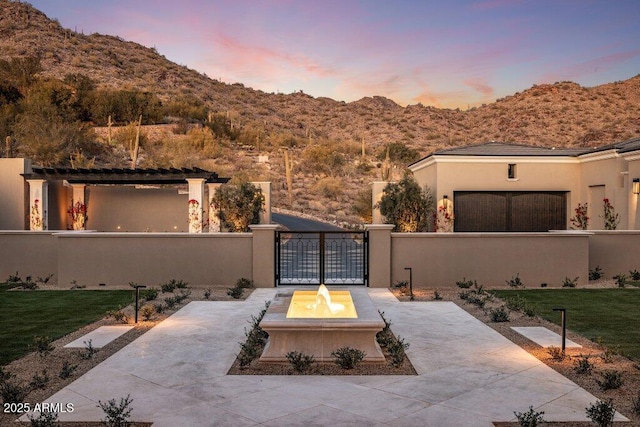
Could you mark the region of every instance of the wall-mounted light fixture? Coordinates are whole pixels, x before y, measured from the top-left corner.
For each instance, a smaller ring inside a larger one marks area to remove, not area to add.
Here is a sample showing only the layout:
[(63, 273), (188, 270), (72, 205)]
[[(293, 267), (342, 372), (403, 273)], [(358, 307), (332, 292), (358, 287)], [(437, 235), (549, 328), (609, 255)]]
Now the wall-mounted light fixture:
[(443, 207), (446, 209), (448, 209), (449, 203), (448, 195), (444, 195), (443, 198)]
[(634, 178), (632, 182), (632, 193), (636, 195), (639, 195), (640, 193), (640, 178)]

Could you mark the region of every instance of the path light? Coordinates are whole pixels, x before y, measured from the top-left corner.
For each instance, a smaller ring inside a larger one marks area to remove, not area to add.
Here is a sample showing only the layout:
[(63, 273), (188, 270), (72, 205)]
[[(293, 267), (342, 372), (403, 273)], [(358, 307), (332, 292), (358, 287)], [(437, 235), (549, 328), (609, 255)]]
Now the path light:
[(636, 195), (639, 195), (640, 193), (640, 178), (634, 178), (632, 182), (632, 193)]
[(135, 287), (134, 285), (135, 291), (135, 322), (137, 325), (138, 321), (138, 312), (139, 306), (138, 308), (139, 296), (139, 289), (142, 288), (146, 288), (146, 286), (144, 285), (136, 285)]
[(562, 343), (561, 347), (563, 355), (565, 354), (566, 342), (566, 308), (553, 308), (553, 311), (557, 311), (561, 312), (562, 335)]
[(414, 299), (414, 297), (412, 287), (412, 268), (410, 267), (405, 267), (404, 269), (409, 271), (409, 284), (410, 296), (410, 300), (413, 301)]

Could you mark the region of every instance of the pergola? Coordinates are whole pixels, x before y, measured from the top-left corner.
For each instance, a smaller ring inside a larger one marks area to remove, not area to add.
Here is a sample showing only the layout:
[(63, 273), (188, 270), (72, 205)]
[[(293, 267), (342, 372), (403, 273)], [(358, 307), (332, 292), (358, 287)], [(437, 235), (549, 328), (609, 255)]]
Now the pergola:
[[(47, 215), (48, 209), (48, 183), (52, 181), (62, 181), (69, 184), (73, 188), (72, 209), (76, 208), (78, 216), (73, 218), (73, 229), (83, 230), (86, 211), (85, 198), (85, 189), (87, 185), (171, 185), (188, 184), (189, 202), (188, 201), (189, 233), (201, 233), (203, 228), (203, 209), (210, 209), (209, 201), (205, 199), (205, 183), (208, 188), (209, 194), (213, 194), (218, 186), (228, 182), (230, 178), (220, 178), (217, 173), (198, 168), (140, 169), (100, 168), (83, 169), (33, 167), (31, 172), (22, 174), (29, 185), (30, 230), (46, 230), (48, 225)], [(209, 226), (209, 231), (220, 231), (219, 221), (210, 221)]]

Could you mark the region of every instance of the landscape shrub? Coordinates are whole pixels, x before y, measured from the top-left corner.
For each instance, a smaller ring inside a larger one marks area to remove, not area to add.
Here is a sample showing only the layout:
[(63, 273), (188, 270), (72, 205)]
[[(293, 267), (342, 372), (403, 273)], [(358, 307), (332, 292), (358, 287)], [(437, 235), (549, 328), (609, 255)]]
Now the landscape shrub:
[(543, 416), (545, 411), (538, 412), (533, 409), (533, 406), (530, 406), (528, 411), (520, 413), (521, 412), (514, 412), (514, 416), (515, 415), (521, 427), (537, 427), (539, 423), (545, 423)]
[(128, 323), (129, 320), (127, 316), (124, 312), (122, 306), (119, 306), (117, 310), (111, 310), (107, 311), (107, 317), (112, 317), (117, 321), (123, 323)]
[(490, 312), (490, 317), (492, 322), (506, 322), (510, 321), (508, 312), (503, 305), (500, 307), (495, 309), (491, 309)]
[(547, 349), (547, 353), (551, 356), (552, 360), (557, 361), (562, 361), (566, 358), (566, 354), (565, 353), (560, 347), (554, 346), (549, 346)]
[(335, 358), (334, 362), (343, 369), (349, 370), (354, 368), (363, 360), (365, 356), (365, 352), (358, 349), (347, 347), (341, 347), (331, 353), (331, 356)]
[(603, 277), (603, 270), (598, 266), (597, 266), (593, 269), (589, 270), (589, 280), (597, 280)]
[(111, 399), (106, 403), (99, 400), (99, 406), (103, 411), (106, 417), (102, 421), (103, 424), (108, 427), (127, 427), (132, 424), (128, 421), (131, 415), (132, 409), (130, 406), (133, 401), (128, 394), (126, 398), (121, 398), (118, 404), (115, 399)]
[(167, 309), (171, 309), (175, 307), (175, 306), (178, 302), (176, 298), (177, 297), (168, 297), (164, 298), (164, 304)]
[(241, 298), (243, 293), (243, 289), (238, 287), (231, 287), (233, 288), (228, 288), (227, 293), (227, 295), (235, 299), (239, 299)]
[(3, 402), (8, 404), (15, 403), (23, 403), (27, 395), (30, 391), (28, 387), (23, 386), (19, 384), (13, 378), (8, 380), (2, 381), (0, 383), (0, 395), (2, 398)]
[(391, 357), (391, 365), (395, 367), (401, 366), (404, 362), (406, 355), (405, 350), (409, 347), (409, 343), (404, 342), (404, 339), (398, 337), (395, 339), (391, 340), (387, 347), (388, 352)]
[(52, 339), (47, 336), (34, 336), (32, 345), (34, 349), (39, 355), (43, 357), (47, 355), (52, 352), (54, 348), (52, 344)]
[(48, 384), (50, 379), (46, 369), (42, 369), (44, 370), (40, 374), (37, 372), (33, 374), (31, 381), (29, 384), (30, 388), (33, 390), (46, 388), (47, 384)]
[(570, 279), (569, 277), (565, 277), (562, 284), (563, 289), (565, 287), (575, 288), (577, 284), (579, 277), (575, 277), (574, 279)]
[(204, 291), (204, 298), (208, 300), (209, 299), (210, 299), (212, 292), (213, 291), (209, 288)]
[(142, 317), (145, 321), (150, 321), (153, 316), (154, 315), (156, 310), (154, 306), (149, 304), (144, 306), (140, 309), (140, 313)]
[(433, 299), (436, 300), (441, 300), (443, 299), (442, 295), (437, 291), (439, 290), (434, 290), (434, 292)]
[(85, 346), (85, 351), (80, 353), (80, 357), (84, 360), (88, 360), (92, 359), (92, 358), (97, 351), (97, 349), (93, 346), (92, 342), (92, 338), (87, 341), (82, 341)]
[(574, 371), (578, 374), (582, 375), (586, 375), (591, 374), (593, 368), (593, 364), (589, 360), (590, 355), (580, 355), (574, 362)]
[(144, 300), (149, 301), (155, 300), (158, 297), (159, 291), (157, 288), (151, 288), (147, 289), (143, 289), (140, 295)]
[(615, 275), (613, 278), (615, 279), (616, 283), (619, 288), (624, 288), (626, 283), (627, 277), (626, 275), (620, 273), (620, 274)]
[(456, 285), (460, 288), (466, 289), (475, 286), (477, 287), (477, 281), (473, 280), (468, 280), (467, 282), (466, 278), (463, 277), (462, 281), (456, 281)]
[(605, 370), (602, 374), (602, 380), (596, 379), (596, 383), (600, 386), (601, 390), (605, 391), (619, 388), (623, 385), (622, 374), (620, 371), (614, 370)]
[(524, 286), (524, 285), (519, 276), (519, 272), (515, 277), (513, 277), (509, 280), (506, 281), (506, 282), (510, 287), (515, 288), (521, 287)]
[(591, 404), (586, 410), (586, 414), (589, 419), (600, 427), (609, 427), (613, 425), (613, 419), (615, 415), (615, 409), (612, 403), (612, 400), (605, 401), (597, 400), (595, 404)]
[(154, 305), (154, 310), (155, 308), (156, 313), (160, 314), (164, 313), (164, 312), (166, 308), (165, 304), (161, 303), (159, 303)]
[(58, 420), (58, 413), (51, 411), (40, 411), (38, 418), (33, 415), (29, 415), (27, 416), (30, 421), (30, 427), (56, 427), (59, 425)]
[(245, 329), (245, 334), (246, 338), (245, 342), (240, 343), (241, 348), (238, 357), (239, 363), (241, 369), (249, 365), (259, 354), (264, 345), (265, 341), (268, 337), (268, 334), (259, 325), (265, 314), (269, 306), (270, 302), (266, 302), (264, 307), (257, 316), (251, 316), (250, 324), (251, 328), (248, 330)]
[(238, 279), (235, 285), (237, 287), (241, 289), (250, 289), (254, 288), (254, 284), (252, 280), (245, 278), (242, 278)]
[(180, 292), (178, 292), (178, 294), (174, 296), (174, 299), (177, 301), (175, 302), (179, 304), (181, 303), (191, 295), (191, 290), (185, 290), (181, 288)]
[(314, 357), (311, 355), (307, 355), (301, 352), (291, 351), (286, 354), (287, 359), (295, 371), (299, 373), (302, 373), (308, 370), (314, 362)]
[(68, 362), (70, 361), (64, 361), (63, 365), (60, 372), (58, 376), (62, 379), (66, 379), (70, 377), (73, 373), (77, 369), (78, 365), (73, 365)]
[(629, 274), (631, 278), (631, 280), (636, 281), (640, 281), (640, 273), (639, 271), (634, 269), (629, 271)]
[(176, 285), (175, 280), (171, 280), (170, 282), (166, 283), (160, 285), (160, 290), (161, 288), (162, 293), (171, 293), (176, 289)]

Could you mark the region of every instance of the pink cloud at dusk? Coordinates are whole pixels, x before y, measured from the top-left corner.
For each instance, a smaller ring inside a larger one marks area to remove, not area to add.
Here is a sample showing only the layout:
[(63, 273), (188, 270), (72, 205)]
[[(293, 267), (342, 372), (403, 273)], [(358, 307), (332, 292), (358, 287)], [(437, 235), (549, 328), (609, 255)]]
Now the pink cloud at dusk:
[(640, 3), (636, 0), (589, 0), (545, 0), (527, 1), (505, 0), (462, 0), (454, 2), (343, 0), (327, 0), (320, 2), (289, 0), (186, 0), (179, 2), (164, 0), (109, 0), (31, 0), (33, 5), (68, 28), (117, 36), (155, 48), (168, 59), (227, 82), (239, 82), (256, 89), (286, 93), (302, 90), (313, 96), (327, 96), (338, 100), (351, 101), (374, 95), (386, 96), (402, 105), (416, 102), (453, 108), (486, 103), (539, 83), (568, 80), (589, 86), (630, 78), (640, 72), (640, 29), (634, 17), (640, 16)]

